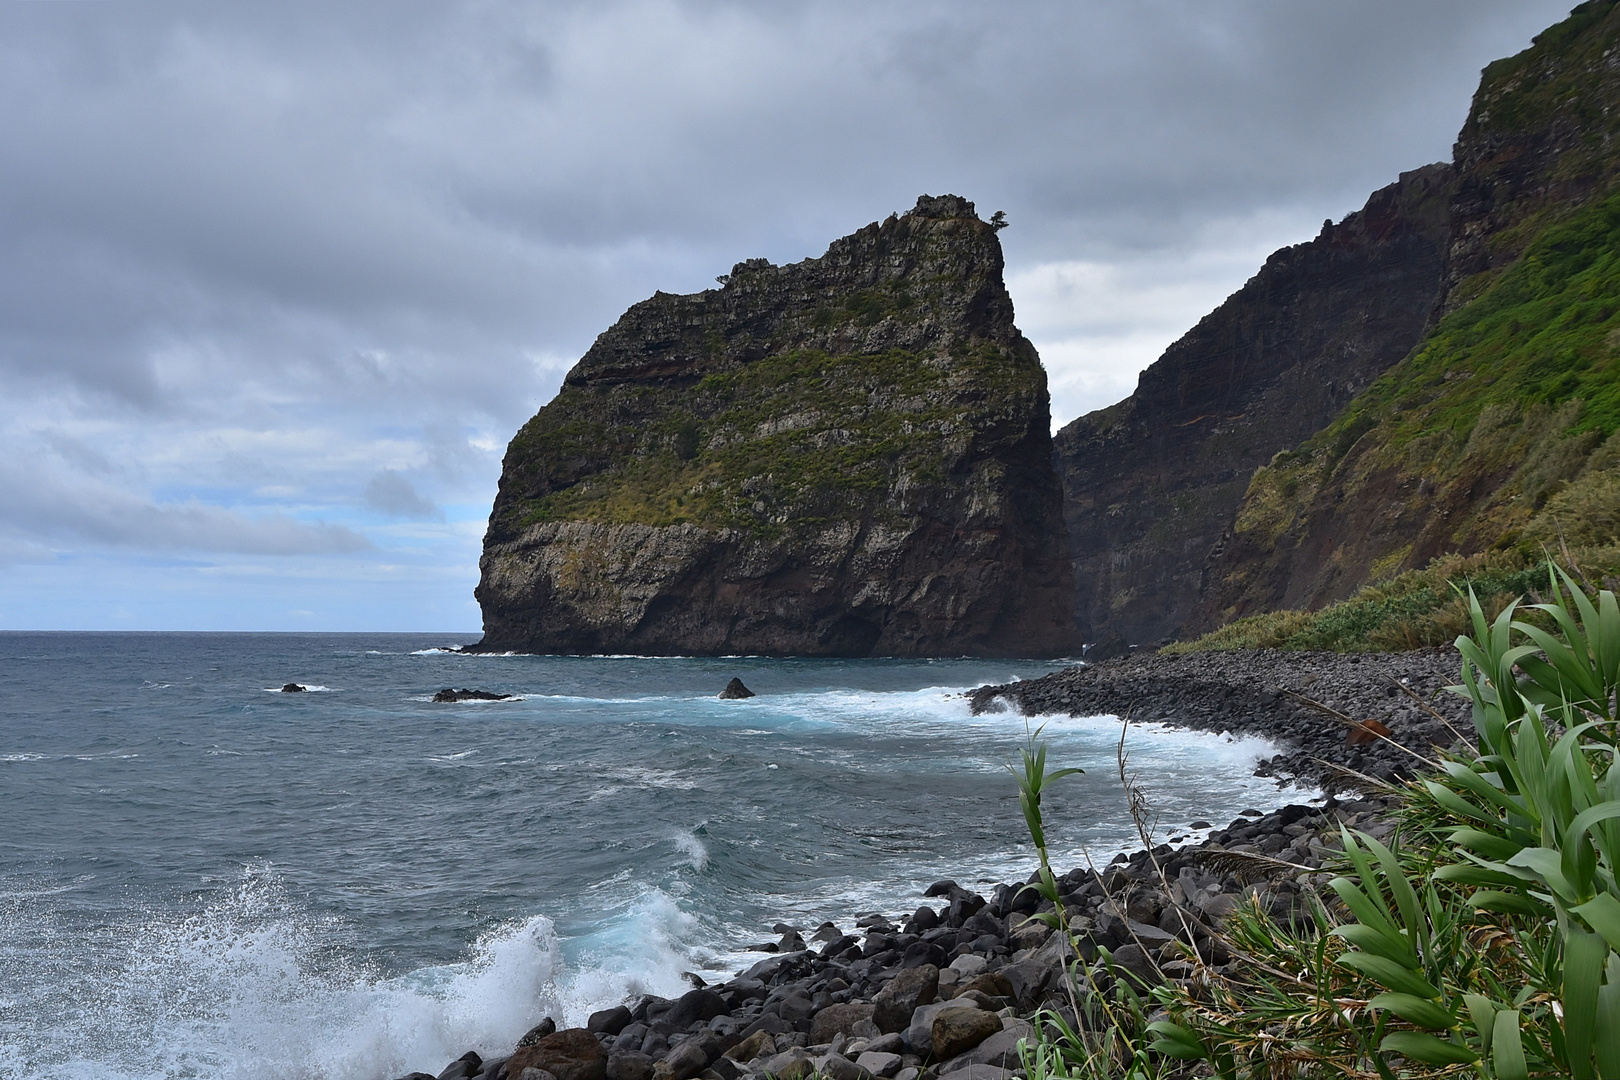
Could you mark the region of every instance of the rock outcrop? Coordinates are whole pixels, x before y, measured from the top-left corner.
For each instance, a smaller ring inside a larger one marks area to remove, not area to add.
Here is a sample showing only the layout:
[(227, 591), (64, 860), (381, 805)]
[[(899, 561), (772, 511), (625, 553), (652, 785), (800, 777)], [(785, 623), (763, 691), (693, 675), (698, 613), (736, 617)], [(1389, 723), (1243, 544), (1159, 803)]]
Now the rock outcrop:
[(1229, 528), (1255, 469), (1324, 427), (1358, 394), (1417, 343), (1438, 298), (1447, 236), (1447, 206), (1453, 178), (1450, 166), (1434, 165), (1404, 175), (1339, 224), (1326, 223), (1317, 239), (1275, 252), (1248, 283), (1173, 345), (1141, 375), (1132, 397), (1065, 425), (1055, 439), (1075, 566), (1077, 621), (1088, 642), (1119, 636), (1135, 644), (1181, 634), (1199, 598), (1204, 562)]
[(570, 371), (558, 396), (525, 425), (509, 446), (486, 537), (478, 592), (486, 635), (476, 649), (559, 653), (1062, 656), (1077, 647), (1070, 607), (1073, 587), (1051, 447), (1046, 379), (1035, 350), (1014, 326), (996, 231), (961, 197), (922, 197), (913, 210), (834, 242), (823, 256), (780, 268), (758, 259), (738, 264), (719, 289), (683, 296), (660, 294), (631, 308)]

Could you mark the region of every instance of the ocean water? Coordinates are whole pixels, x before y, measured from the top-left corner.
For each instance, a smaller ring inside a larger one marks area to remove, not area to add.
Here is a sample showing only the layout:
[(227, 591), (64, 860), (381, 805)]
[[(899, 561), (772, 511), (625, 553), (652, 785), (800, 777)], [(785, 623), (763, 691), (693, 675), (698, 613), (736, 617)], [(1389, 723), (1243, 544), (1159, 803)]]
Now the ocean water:
[[(546, 1014), (570, 1024), (633, 993), (680, 994), (686, 970), (720, 978), (760, 957), (742, 950), (783, 919), (807, 928), (869, 912), (908, 913), (928, 883), (946, 875), (966, 884), (1025, 877), (1034, 864), (1008, 770), (1030, 728), (1012, 713), (971, 717), (961, 692), (986, 682), (1034, 677), (1062, 666), (1053, 662), (596, 658), (458, 655), (441, 650), (471, 637), (398, 635), (0, 633), (0, 1076), (39, 1078), (389, 1078), (417, 1068), (434, 1073), (468, 1048), (499, 1053)], [(1126, 745), (1166, 838), (1200, 817), (1215, 822), (1304, 797), (1250, 774), (1265, 742), (1135, 726)], [(1104, 717), (1046, 722), (1051, 764), (1086, 768), (1047, 796), (1050, 842), (1061, 866), (1104, 863), (1134, 840), (1114, 762), (1120, 722)], [(517, 701), (432, 704), (431, 693), (449, 685), (521, 694)], [(760, 696), (723, 702), (714, 695), (736, 675)], [(291, 680), (312, 692), (278, 693)]]

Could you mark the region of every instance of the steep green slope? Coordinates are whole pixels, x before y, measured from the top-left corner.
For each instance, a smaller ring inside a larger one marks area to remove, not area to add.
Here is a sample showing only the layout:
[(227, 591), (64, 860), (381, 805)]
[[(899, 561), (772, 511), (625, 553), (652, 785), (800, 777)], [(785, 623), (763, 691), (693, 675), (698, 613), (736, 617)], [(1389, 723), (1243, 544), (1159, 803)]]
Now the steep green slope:
[(1444, 314), (1424, 343), (1359, 396), (1326, 429), (1255, 473), (1224, 545), (1208, 562), (1196, 625), (1207, 629), (1255, 612), (1317, 608), (1445, 556), (1496, 551), (1520, 561), (1537, 558), (1543, 544), (1607, 545), (1620, 529), (1620, 447), (1606, 441), (1620, 426), (1620, 200), (1615, 182), (1620, 153), (1620, 19), (1612, 2), (1585, 4), (1524, 54), (1488, 68), (1460, 144)]

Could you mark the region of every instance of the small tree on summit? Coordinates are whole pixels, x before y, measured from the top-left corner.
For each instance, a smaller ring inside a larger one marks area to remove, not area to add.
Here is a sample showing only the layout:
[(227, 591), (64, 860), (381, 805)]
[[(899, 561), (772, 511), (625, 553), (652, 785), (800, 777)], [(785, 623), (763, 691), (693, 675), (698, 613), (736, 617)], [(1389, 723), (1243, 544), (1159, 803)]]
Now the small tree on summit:
[(992, 214), (989, 223), (992, 228), (998, 231), (1006, 227), (1010, 224), (1006, 219), (1005, 211), (998, 210)]

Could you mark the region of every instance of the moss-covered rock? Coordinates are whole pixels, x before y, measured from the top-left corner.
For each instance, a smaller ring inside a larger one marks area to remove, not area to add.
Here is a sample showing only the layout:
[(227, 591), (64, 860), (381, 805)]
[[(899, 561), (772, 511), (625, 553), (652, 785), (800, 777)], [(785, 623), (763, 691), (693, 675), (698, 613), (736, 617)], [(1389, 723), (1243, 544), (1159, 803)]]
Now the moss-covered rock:
[(823, 256), (781, 268), (756, 259), (738, 264), (719, 289), (682, 297), (660, 293), (630, 309), (569, 372), (561, 392), (512, 439), (487, 534), (478, 597), (485, 611), (485, 649), (555, 652), (625, 651), (655, 654), (948, 655), (1059, 655), (1075, 648), (1060, 490), (1052, 468), (1046, 379), (1034, 349), (1014, 327), (995, 231), (960, 197), (922, 197), (914, 210), (835, 241)]

